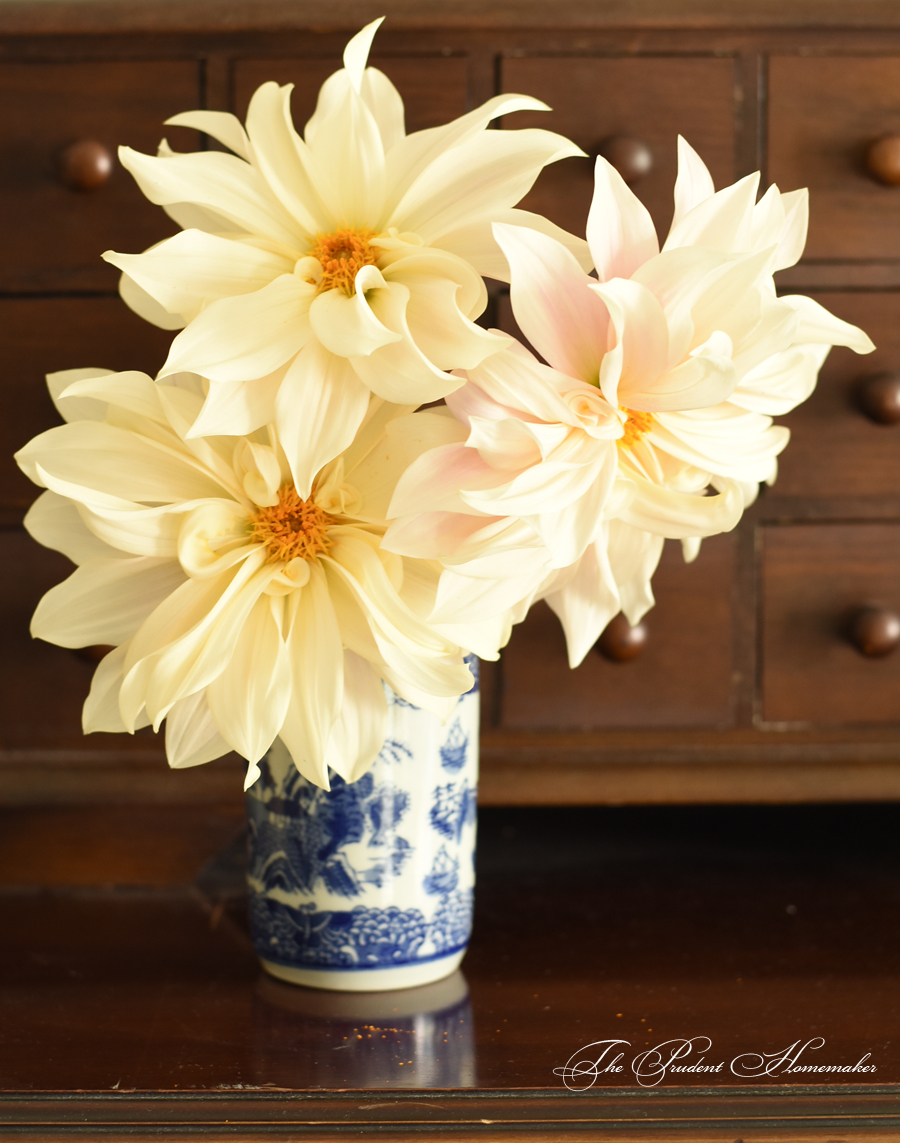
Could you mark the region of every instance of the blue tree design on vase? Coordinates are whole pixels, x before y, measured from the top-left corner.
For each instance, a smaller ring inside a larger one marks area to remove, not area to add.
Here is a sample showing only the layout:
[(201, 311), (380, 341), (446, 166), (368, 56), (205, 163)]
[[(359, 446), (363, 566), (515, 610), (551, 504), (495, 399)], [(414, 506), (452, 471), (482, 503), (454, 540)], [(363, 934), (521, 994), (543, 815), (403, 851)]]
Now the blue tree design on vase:
[(460, 841), (464, 827), (475, 820), (476, 804), (476, 790), (465, 781), (460, 787), (452, 784), (436, 787), (433, 793), (433, 801), (430, 810), (430, 820), (432, 827), (449, 840)]
[[(307, 783), (295, 769), (287, 775), (280, 793), (265, 759), (260, 764), (261, 774), (250, 800), (250, 875), (268, 890), (312, 892), (319, 883), (335, 895), (349, 898), (361, 894), (366, 883), (381, 886), (387, 876), (398, 875), (414, 849), (394, 831), (409, 808), (409, 794), (387, 782), (376, 786), (371, 772), (350, 785), (334, 774), (331, 789), (326, 791)], [(349, 845), (363, 841), (368, 836), (367, 848), (375, 850), (373, 861), (365, 868), (354, 867), (345, 851)]]

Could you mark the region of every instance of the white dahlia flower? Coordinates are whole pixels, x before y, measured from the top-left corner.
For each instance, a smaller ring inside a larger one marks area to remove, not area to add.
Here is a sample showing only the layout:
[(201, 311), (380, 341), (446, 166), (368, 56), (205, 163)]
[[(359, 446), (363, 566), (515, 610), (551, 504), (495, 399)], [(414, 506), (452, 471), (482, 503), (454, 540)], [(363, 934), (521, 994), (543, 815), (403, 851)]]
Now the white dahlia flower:
[(33, 635), (67, 647), (102, 644), (115, 646), (98, 666), (84, 710), (84, 731), (127, 731), (166, 720), (166, 750), (172, 767), (192, 766), (236, 750), (249, 761), (248, 785), (258, 773), (256, 764), (278, 736), (308, 780), (327, 787), (329, 766), (350, 782), (361, 775), (378, 754), (385, 736), (387, 705), (382, 679), (405, 699), (445, 717), (473, 681), (454, 636), (472, 636), (472, 645), (489, 656), (509, 631), (503, 618), (479, 633), (439, 628), (422, 618), (432, 609), (440, 567), (385, 552), (380, 545), (388, 502), (400, 471), (422, 451), (442, 439), (444, 416), (410, 411), (372, 396), (363, 425), (351, 447), (315, 472), (309, 494), (299, 492), (272, 427), (244, 437), (188, 438), (204, 398), (204, 384), (190, 374), (157, 385), (144, 374), (78, 370), (48, 378), (58, 407), (68, 423), (39, 435), (15, 457), (25, 473), (45, 490), (27, 515), (26, 526), (36, 540), (67, 555), (78, 565), (70, 577), (43, 597), (32, 620)]
[(140, 315), (165, 328), (179, 329), (161, 377), (188, 370), (211, 380), (193, 435), (246, 434), (274, 422), (299, 491), (307, 496), (312, 472), (347, 447), (366, 412), (370, 391), (391, 402), (418, 405), (439, 399), (462, 383), (448, 370), (473, 367), (509, 341), (474, 324), (488, 300), (481, 274), (504, 275), (507, 267), (490, 231), (493, 221), (522, 222), (554, 235), (588, 264), (585, 244), (537, 216), (513, 209), (547, 163), (583, 152), (563, 137), (538, 129), (487, 131), (492, 119), (522, 109), (547, 109), (543, 103), (518, 95), (501, 95), (446, 126), (405, 134), (403, 100), (385, 75), (365, 63), (379, 19), (366, 27), (346, 45), (343, 68), (328, 79), (302, 136), (293, 128), (289, 107), (291, 88), (266, 82), (251, 98), (245, 129), (231, 114), (197, 110), (168, 121), (207, 132), (234, 152), (173, 153), (164, 142), (155, 158), (122, 147), (119, 157), (149, 199), (164, 208), (185, 230), (138, 256), (108, 252), (104, 257), (123, 271), (122, 296)]
[[(561, 243), (532, 229), (498, 224), (493, 229), (511, 267), (511, 303), (517, 322), (546, 365), (520, 346), (509, 347), (466, 371), (467, 385), (447, 398), (460, 423), (454, 438), (417, 460), (400, 482), (389, 512), (398, 517), (385, 542), (405, 555), (440, 556), (445, 568), (434, 619), (448, 612), (471, 619), (544, 596), (563, 622), (572, 666), (578, 664), (619, 609), (635, 624), (654, 602), (650, 584), (666, 537), (684, 541), (686, 559), (696, 555), (701, 537), (732, 529), (763, 481), (772, 481), (789, 432), (771, 421), (809, 395), (830, 345), (846, 345), (863, 354), (874, 348), (867, 336), (806, 297), (776, 297), (772, 274), (800, 258), (806, 235), (806, 191), (782, 195), (774, 185), (757, 204), (758, 174), (716, 194), (706, 166), (680, 139), (675, 219), (662, 252), (648, 212), (610, 165), (600, 158), (586, 234), (597, 277), (589, 276)], [(493, 579), (500, 555), (513, 573), (502, 580)]]

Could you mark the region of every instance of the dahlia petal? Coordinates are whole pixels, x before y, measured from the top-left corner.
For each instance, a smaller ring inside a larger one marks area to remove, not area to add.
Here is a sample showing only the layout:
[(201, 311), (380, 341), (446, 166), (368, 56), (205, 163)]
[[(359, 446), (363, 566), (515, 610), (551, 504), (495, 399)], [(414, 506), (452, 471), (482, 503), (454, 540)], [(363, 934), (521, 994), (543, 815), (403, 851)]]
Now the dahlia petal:
[(205, 688), (209, 710), (222, 738), (253, 766), (261, 759), (277, 736), (293, 696), (291, 670), (279, 622), (284, 600), (263, 596), (258, 598), (245, 619), (226, 668)]
[(463, 434), (462, 427), (451, 416), (441, 415), (439, 410), (424, 410), (405, 416), (397, 417), (390, 421), (377, 444), (354, 467), (345, 466), (346, 478), (362, 492), (363, 499), (357, 510), (358, 517), (380, 523), (387, 518), (389, 505), (399, 479), (417, 458), (431, 449), (458, 442)]
[(515, 205), (530, 189), (543, 167), (562, 158), (583, 155), (582, 150), (561, 136), (539, 129), (522, 129), (513, 131), (485, 132), (436, 157), (408, 189), (385, 225), (418, 233), (426, 244), (436, 241), (446, 234)]
[(432, 624), (438, 627), (455, 624), (478, 624), (492, 621), (505, 614), (522, 599), (530, 597), (546, 575), (546, 563), (537, 563), (536, 556), (528, 565), (520, 565), (520, 574), (497, 577), (476, 577), (458, 573), (448, 568), (442, 575), (436, 604), (431, 617)]
[(202, 132), (217, 140), (242, 159), (249, 162), (251, 158), (249, 140), (241, 122), (233, 115), (226, 112), (203, 110), (198, 110), (178, 114), (166, 120), (164, 124), (184, 127)]
[(386, 75), (377, 68), (369, 67), (364, 70), (360, 92), (377, 125), (385, 154), (389, 152), (405, 138), (405, 112), (402, 98), (394, 85)]
[(819, 371), (830, 350), (830, 345), (797, 345), (781, 353), (775, 354), (741, 378), (737, 388), (730, 398), (731, 403), (749, 411), (770, 416), (783, 416), (812, 394), (815, 388)]
[(712, 535), (733, 529), (743, 513), (744, 504), (740, 488), (732, 481), (727, 481), (719, 495), (711, 497), (698, 496), (664, 488), (634, 476), (635, 494), (620, 515), (622, 521), (631, 526), (663, 537), (676, 539)]
[[(94, 673), (88, 697), (85, 702), (82, 715), (82, 729), (85, 734), (98, 732), (122, 733), (128, 731), (119, 712), (118, 698), (123, 678), (123, 666), (128, 648), (126, 643), (110, 652), (103, 658)], [(140, 711), (135, 719), (132, 731), (150, 724), (145, 711)]]
[(361, 89), (368, 57), (375, 34), (383, 22), (384, 17), (380, 17), (366, 25), (348, 41), (343, 53), (343, 60), (344, 66), (354, 88), (358, 93)]
[(392, 150), (385, 201), (396, 209), (396, 204), (421, 174), (435, 162), (450, 151), (458, 148), (462, 149), (468, 141), (479, 134), (492, 119), (521, 110), (550, 110), (546, 104), (530, 97), (512, 94), (504, 94), (493, 97), (479, 107), (447, 124), (413, 133), (398, 141)]
[(179, 330), (187, 324), (189, 317), (179, 313), (170, 313), (126, 274), (120, 276), (118, 287), (121, 298), (134, 313), (151, 324), (166, 330)]
[(377, 349), (365, 357), (353, 357), (352, 364), (358, 376), (375, 394), (392, 403), (418, 405), (438, 400), (461, 385), (464, 380), (436, 368), (414, 343), (406, 318), (406, 309), (409, 299), (409, 290), (398, 282), (389, 282), (386, 288), (372, 291), (367, 300), (377, 319), (387, 328), (401, 335), (400, 339)]
[(759, 181), (759, 173), (756, 172), (717, 192), (694, 207), (671, 228), (663, 249), (668, 250), (684, 246), (709, 247), (727, 253), (749, 250), (752, 217)]
[(377, 318), (372, 297), (367, 297), (367, 291), (378, 293), (393, 288), (375, 266), (365, 266), (356, 274), (354, 295), (349, 296), (341, 289), (335, 288), (320, 293), (313, 301), (309, 310), (309, 322), (313, 333), (320, 343), (332, 354), (343, 359), (367, 356), (382, 346), (402, 340), (403, 335), (388, 328)]
[(176, 701), (205, 687), (221, 674), (230, 660), (247, 616), (277, 571), (273, 565), (264, 566), (264, 553), (260, 551), (244, 561), (234, 572), (209, 580), (188, 580), (157, 607), (131, 640), (119, 702), (123, 720), (129, 727), (144, 706), (156, 729)]
[(366, 661), (350, 651), (344, 651), (343, 685), (343, 700), (327, 744), (326, 755), (327, 765), (349, 783), (355, 781), (364, 774), (376, 759), (384, 744), (389, 721), (389, 710), (383, 684), (377, 671)]
[(779, 270), (795, 265), (802, 255), (807, 236), (809, 209), (809, 193), (805, 188), (781, 194), (781, 199), (785, 215), (785, 220), (776, 255), (773, 270)]
[(527, 521), (540, 537), (552, 555), (551, 566), (566, 567), (579, 559), (597, 536), (605, 507), (617, 473), (616, 447), (611, 444), (602, 464), (594, 469), (592, 480), (580, 491), (578, 496), (560, 508), (527, 517)]
[(211, 151), (160, 158), (144, 155), (127, 147), (119, 147), (119, 161), (134, 177), (145, 196), (156, 205), (193, 204), (212, 211), (240, 231), (261, 235), (290, 249), (302, 249), (303, 233), (297, 223), (270, 192), (258, 171), (237, 156)]
[(388, 517), (400, 517), (435, 511), (455, 511), (470, 514), (474, 511), (460, 498), (460, 490), (505, 485), (509, 481), (504, 473), (495, 473), (482, 459), (474, 449), (468, 449), (463, 442), (435, 447), (428, 451), (411, 464), (398, 482), (388, 510)]
[(665, 371), (668, 353), (668, 326), (665, 314), (655, 296), (637, 281), (614, 279), (608, 282), (595, 284), (591, 288), (605, 301), (616, 336), (616, 343), (605, 355), (601, 364), (599, 382), (602, 393), (610, 405), (630, 407), (631, 395), (650, 391), (654, 381)]
[(597, 542), (589, 546), (579, 560), (572, 574), (566, 577), (563, 586), (549, 592), (543, 597), (561, 622), (566, 639), (569, 667), (574, 668), (579, 666), (611, 620), (621, 609), (618, 591), (609, 565), (605, 542)]
[(316, 290), (291, 274), (280, 276), (264, 287), (246, 295), (223, 298), (212, 302), (174, 340), (160, 378), (183, 371), (198, 373), (218, 382), (234, 382), (268, 376), (292, 358), (310, 338), (309, 309)]
[(316, 183), (334, 226), (348, 225), (382, 230), (386, 178), (384, 151), (378, 124), (360, 94), (351, 86), (344, 91), (342, 99), (319, 125), (308, 147), (316, 163)]
[(603, 156), (598, 156), (595, 166), (595, 186), (586, 228), (587, 240), (599, 280), (604, 282), (614, 278), (628, 278), (644, 263), (659, 253), (659, 245), (654, 225), (648, 211), (627, 185), (616, 169)]
[(535, 231), (496, 225), (493, 232), (509, 262), (511, 274), (511, 303), (518, 324), (539, 353), (554, 367), (585, 382), (596, 382), (607, 343), (608, 316), (604, 303), (590, 288), (591, 279), (584, 273), (571, 253), (552, 239)]
[[(86, 419), (102, 421), (112, 406), (168, 428), (157, 387), (147, 375), (136, 371), (114, 373), (91, 370), (73, 370), (48, 376), (48, 383), (52, 393), (56, 382), (64, 378), (68, 380), (57, 396), (58, 405), (65, 408), (70, 415), (66, 419), (70, 421)], [(77, 410), (80, 416), (71, 415)], [(91, 416), (95, 411), (101, 414)]]
[(231, 748), (220, 734), (210, 711), (205, 691), (201, 691), (175, 702), (166, 718), (165, 741), (166, 753), (169, 766), (174, 769), (188, 768), (217, 759), (230, 752)]
[(77, 381), (114, 375), (112, 370), (88, 367), (59, 371), (47, 374), (45, 378), (49, 394), (60, 417), (66, 422), (89, 420), (104, 421), (106, 414), (106, 404), (101, 401), (64, 396), (68, 388)]
[(279, 276), (293, 273), (294, 260), (247, 243), (221, 237), (194, 229), (183, 231), (140, 254), (132, 255), (108, 251), (103, 254), (104, 260), (117, 267), (169, 313), (194, 319), (204, 305), (216, 299), (255, 292)]
[[(276, 398), (286, 370), (282, 368), (267, 376), (247, 381), (222, 383), (211, 380), (202, 409), (187, 435), (190, 439), (220, 435), (248, 435), (276, 420)], [(286, 368), (292, 368), (293, 362)]]
[(68, 578), (45, 594), (39, 602), (31, 622), (31, 635), (64, 647), (73, 648), (101, 644), (118, 645), (128, 640), (160, 602), (185, 581), (185, 573), (173, 559), (139, 558), (129, 559), (98, 559), (82, 564)]
[(275, 400), (275, 419), (280, 443), (286, 454), (297, 490), (303, 499), (309, 498), (315, 478), (320, 469), (350, 445), (368, 410), (369, 393), (347, 361), (330, 353), (316, 342), (310, 342), (299, 353), (285, 373)]
[(471, 321), (459, 296), (462, 291), (458, 282), (447, 276), (410, 273), (409, 259), (391, 278), (405, 285), (410, 291), (406, 314), (410, 336), (420, 352), (439, 369), (466, 369), (475, 367), (488, 356), (509, 344), (509, 336), (485, 330)]
[(24, 520), (24, 525), (29, 534), (42, 545), (65, 555), (76, 565), (81, 565), (89, 560), (120, 557), (121, 552), (101, 540), (90, 531), (79, 514), (76, 504), (55, 492), (46, 489), (31, 506)]
[[(632, 527), (620, 520), (612, 520), (609, 525), (608, 556), (611, 570), (617, 584), (623, 613), (632, 626), (636, 625), (655, 604), (651, 582), (663, 550), (664, 537)], [(700, 537), (689, 537), (686, 542), (699, 545)]]
[[(296, 222), (307, 238), (311, 238), (316, 232), (327, 227), (331, 212), (322, 199), (320, 174), (305, 145), (294, 129), (290, 113), (290, 97), (293, 85), (282, 87), (273, 82), (266, 82), (254, 93), (247, 111), (247, 130), (253, 152), (253, 161), (280, 204)], [(305, 249), (307, 244), (293, 245), (291, 249)]]
[(714, 184), (708, 169), (694, 149), (679, 134), (677, 143), (678, 161), (678, 170), (674, 191), (675, 207), (672, 226), (676, 225), (697, 206), (713, 196), (715, 192)]
[(504, 224), (536, 231), (553, 239), (569, 251), (586, 274), (591, 272), (593, 264), (589, 248), (584, 239), (571, 234), (539, 215), (515, 208), (495, 212), (489, 219), (462, 226), (441, 236), (436, 245), (469, 263), (480, 275), (505, 282), (509, 282), (509, 265), (494, 236), (492, 228), (494, 224)]
[(714, 334), (705, 345), (699, 346), (684, 363), (652, 381), (652, 387), (642, 392), (635, 388), (628, 394), (627, 408), (652, 412), (672, 410), (687, 410), (712, 406), (728, 400), (734, 390), (736, 382), (735, 368), (730, 355), (731, 343), (725, 334)]
[(325, 759), (328, 741), (341, 710), (344, 686), (344, 654), (338, 617), (322, 569), (313, 565), (307, 586), (290, 596), (286, 604), (286, 645), (291, 674), (292, 696), (285, 711), (279, 734), (300, 773), (310, 781), (327, 789), (329, 784)]
[(801, 295), (781, 296), (780, 301), (794, 309), (799, 316), (799, 323), (795, 338), (798, 343), (807, 343), (845, 346), (860, 354), (866, 354), (874, 351), (875, 347), (870, 338), (860, 329), (838, 318), (810, 297)]
[[(80, 421), (50, 430), (36, 437), (15, 455), (21, 469), (35, 482), (39, 484), (38, 468), (58, 481), (92, 492), (108, 493), (122, 504), (145, 500), (152, 503), (169, 502), (220, 495), (221, 487), (186, 456), (127, 430), (100, 421)], [(70, 494), (57, 487), (63, 496)]]

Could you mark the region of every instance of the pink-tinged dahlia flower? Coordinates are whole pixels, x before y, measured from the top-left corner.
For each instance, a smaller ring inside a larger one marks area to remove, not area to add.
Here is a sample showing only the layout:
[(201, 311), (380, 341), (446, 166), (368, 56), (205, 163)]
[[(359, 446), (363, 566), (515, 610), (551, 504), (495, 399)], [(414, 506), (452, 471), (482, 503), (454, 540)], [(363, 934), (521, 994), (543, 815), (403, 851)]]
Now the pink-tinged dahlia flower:
[(314, 472), (349, 445), (367, 410), (370, 391), (391, 402), (418, 405), (439, 399), (463, 382), (449, 370), (473, 367), (509, 340), (474, 324), (487, 303), (482, 274), (503, 274), (507, 268), (490, 230), (493, 221), (521, 222), (551, 232), (586, 259), (586, 245), (538, 217), (513, 209), (546, 164), (582, 152), (565, 138), (541, 129), (488, 131), (491, 120), (521, 109), (547, 109), (539, 101), (516, 95), (499, 96), (447, 126), (405, 134), (403, 100), (386, 76), (365, 63), (379, 20), (366, 27), (346, 45), (343, 68), (328, 79), (302, 136), (293, 128), (289, 106), (291, 87), (266, 82), (252, 97), (245, 127), (232, 115), (204, 110), (179, 115), (168, 122), (205, 131), (234, 152), (173, 153), (164, 142), (156, 158), (122, 148), (120, 158), (150, 200), (164, 207), (184, 231), (139, 255), (108, 252), (104, 257), (122, 270), (122, 296), (140, 315), (165, 328), (179, 329), (161, 377), (188, 370), (211, 380), (193, 435), (248, 434), (266, 424), (275, 423), (298, 487), (306, 495)]
[(680, 139), (675, 218), (662, 252), (648, 212), (610, 165), (600, 158), (586, 234), (597, 277), (587, 275), (567, 248), (547, 234), (518, 226), (496, 225), (493, 231), (509, 262), (512, 307), (519, 326), (546, 364), (518, 344), (502, 350), (466, 372), (468, 384), (447, 399), (459, 422), (452, 440), (417, 461), (399, 483), (390, 511), (397, 519), (384, 542), (400, 553), (440, 557), (444, 570), (435, 615), (477, 618), (545, 596), (564, 624), (572, 666), (577, 665), (619, 609), (635, 624), (653, 603), (650, 581), (666, 538), (682, 539), (688, 559), (695, 556), (700, 538), (732, 529), (762, 481), (771, 481), (789, 433), (771, 421), (809, 395), (830, 345), (846, 345), (863, 354), (874, 348), (866, 335), (806, 297), (776, 297), (772, 273), (797, 261), (806, 239), (806, 191), (782, 195), (774, 185), (757, 204), (758, 174), (716, 193), (707, 169), (685, 141)]

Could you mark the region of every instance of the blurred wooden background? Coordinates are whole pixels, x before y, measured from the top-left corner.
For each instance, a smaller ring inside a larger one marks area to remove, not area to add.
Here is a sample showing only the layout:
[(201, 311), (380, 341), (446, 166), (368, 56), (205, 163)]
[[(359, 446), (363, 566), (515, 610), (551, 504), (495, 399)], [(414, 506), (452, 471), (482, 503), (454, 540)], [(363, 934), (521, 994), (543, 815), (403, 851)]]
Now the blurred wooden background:
[[(173, 113), (200, 106), (244, 113), (251, 91), (267, 78), (294, 83), (293, 114), (300, 129), (350, 33), (386, 12), (372, 56), (405, 96), (409, 130), (444, 122), (501, 91), (521, 91), (548, 101), (554, 112), (513, 116), (503, 127), (541, 125), (569, 135), (591, 155), (613, 152), (663, 232), (671, 218), (677, 132), (687, 136), (722, 185), (758, 168), (784, 190), (809, 185), (813, 211), (806, 259), (780, 278), (784, 291), (806, 291), (871, 334), (879, 351), (865, 360), (835, 349), (812, 400), (785, 421), (794, 433), (778, 478), (735, 533), (706, 542), (694, 566), (683, 565), (677, 545), (667, 545), (640, 655), (620, 663), (592, 652), (583, 666), (570, 673), (558, 624), (542, 606), (517, 630), (499, 665), (484, 668), (483, 803), (805, 801), (900, 798), (900, 653), (868, 657), (853, 644), (853, 623), (865, 608), (876, 635), (896, 640), (900, 610), (900, 424), (881, 423), (900, 412), (900, 372), (866, 391), (866, 378), (900, 368), (900, 106), (900, 7), (888, 0), (687, 1), (595, 0), (514, 3), (321, 1), (8, 0), (0, 5), (0, 204), (5, 225), (0, 250), (0, 555), (3, 646), (0, 670), (0, 802), (18, 806), (109, 801), (237, 804), (241, 766), (233, 760), (171, 774), (153, 735), (81, 737), (80, 712), (94, 664), (71, 652), (30, 640), (27, 621), (40, 595), (66, 574), (66, 560), (39, 548), (20, 528), (34, 491), (10, 460), (14, 449), (56, 420), (42, 381), (47, 371), (90, 365), (157, 370), (171, 335), (140, 322), (116, 297), (116, 271), (99, 260), (102, 250), (138, 251), (174, 231), (162, 211), (146, 202), (114, 157), (118, 143), (152, 151), (164, 133), (177, 150), (204, 145), (195, 134), (161, 125)], [(572, 159), (548, 169), (524, 204), (582, 232), (592, 186), (592, 161)], [(494, 320), (510, 325), (508, 299), (493, 298)]]

